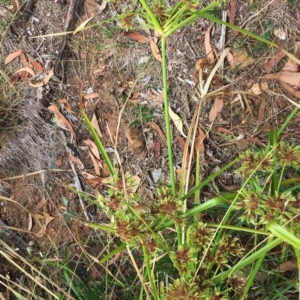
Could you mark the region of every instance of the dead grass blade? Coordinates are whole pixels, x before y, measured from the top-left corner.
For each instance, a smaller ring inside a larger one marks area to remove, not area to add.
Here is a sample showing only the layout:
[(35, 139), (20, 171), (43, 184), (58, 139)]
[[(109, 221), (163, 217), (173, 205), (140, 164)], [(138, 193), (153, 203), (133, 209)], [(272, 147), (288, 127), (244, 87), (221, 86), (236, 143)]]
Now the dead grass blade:
[(61, 288), (54, 282), (41, 272), (33, 265), (29, 263), (29, 261), (20, 255), (16, 252), (4, 242), (5, 241), (0, 240), (0, 244), (5, 250), (6, 251), (0, 250), (0, 255), (2, 255), (7, 261), (13, 265), (31, 280), (32, 280), (32, 282), (40, 287), (44, 290), (50, 295), (52, 295), (55, 299), (59, 300), (60, 298), (50, 290), (47, 286), (43, 284), (29, 273), (12, 258), (15, 258), (19, 260), (24, 264), (28, 266), (31, 270), (35, 272), (48, 283), (56, 288), (60, 293), (64, 294), (67, 298), (71, 300), (76, 300), (72, 296)]

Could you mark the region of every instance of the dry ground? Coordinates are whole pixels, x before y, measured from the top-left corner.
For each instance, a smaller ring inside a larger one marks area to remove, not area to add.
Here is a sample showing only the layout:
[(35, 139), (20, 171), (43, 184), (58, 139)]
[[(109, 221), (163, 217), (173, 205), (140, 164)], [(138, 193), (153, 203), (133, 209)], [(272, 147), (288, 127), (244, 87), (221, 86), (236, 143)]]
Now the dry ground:
[[(102, 278), (101, 268), (94, 266), (90, 256), (98, 257), (105, 244), (100, 233), (95, 233), (79, 222), (87, 219), (100, 222), (102, 215), (95, 207), (89, 206), (84, 214), (77, 194), (71, 191), (68, 187), (78, 188), (75, 184), (78, 176), (82, 190), (93, 195), (93, 189), (88, 183), (88, 179), (97, 175), (85, 141), (91, 138), (79, 112), (79, 96), (95, 93), (94, 97), (86, 97), (85, 110), (90, 118), (95, 114), (102, 136), (102, 141), (113, 159), (113, 149), (117, 149), (122, 168), (141, 179), (139, 191), (145, 201), (151, 201), (156, 187), (169, 179), (167, 163), (166, 146), (158, 131), (153, 129), (153, 123), (159, 126), (161, 133), (165, 134), (161, 96), (162, 88), (160, 64), (153, 57), (148, 43), (141, 43), (121, 30), (117, 21), (104, 23), (69, 37), (63, 49), (65, 36), (31, 38), (39, 35), (59, 33), (66, 29), (73, 30), (92, 16), (91, 24), (113, 17), (123, 9), (124, 4), (105, 3), (95, 0), (81, 1), (69, 23), (70, 3), (62, 1), (39, 0), (35, 2), (27, 18), (17, 17), (17, 21), (12, 23), (13, 14), (4, 10), (12, 3), (6, 1), (0, 6), (0, 10), (5, 16), (0, 22), (3, 29), (1, 45), (1, 65), (7, 55), (21, 48), (28, 58), (36, 59), (43, 67), (46, 74), (54, 67), (55, 77), (43, 89), (42, 103), (46, 107), (55, 103), (70, 123), (77, 136), (76, 144), (69, 131), (59, 129), (50, 112), (44, 115), (45, 122), (52, 126), (55, 138), (49, 144), (49, 171), (30, 175), (30, 171), (16, 179), (4, 179), (4, 194), (10, 201), (1, 200), (0, 223), (13, 228), (26, 243), (33, 242), (32, 257), (41, 255), (50, 259), (62, 259), (67, 252), (70, 269), (79, 264), (82, 277), (97, 279)], [(268, 143), (268, 133), (271, 127), (279, 128), (294, 107), (285, 96), (297, 101), (275, 81), (268, 81), (269, 91), (256, 96), (245, 95), (241, 100), (235, 101), (237, 91), (248, 91), (254, 84), (263, 82), (262, 77), (265, 73), (263, 66), (276, 55), (277, 50), (227, 29), (226, 36), (226, 45), (237, 51), (246, 51), (255, 61), (247, 67), (231, 69), (227, 61), (223, 71), (215, 79), (214, 86), (228, 85), (228, 96), (221, 111), (212, 124), (208, 120), (213, 102), (207, 101), (203, 105), (199, 126), (208, 133), (201, 168), (201, 177), (205, 178), (233, 159), (242, 151), (255, 146), (262, 147)], [(168, 74), (170, 105), (182, 120), (186, 131), (192, 118), (198, 100), (195, 85), (198, 79), (195, 65), (198, 60), (205, 57), (204, 39), (205, 33), (210, 24), (207, 20), (200, 19), (172, 35), (168, 42)], [(237, 1), (234, 17), (235, 24), (271, 40), (292, 53), (300, 33), (300, 4), (295, 1)], [(239, 177), (231, 170), (219, 178), (214, 185), (206, 187), (202, 196), (202, 201), (221, 191), (229, 191), (239, 186)], [(174, 125), (172, 131), (174, 137), (173, 150), (176, 169), (182, 166), (182, 137)], [(284, 134), (284, 138), (297, 144), (299, 139), (299, 116), (295, 117)], [(0, 260), (0, 275), (10, 274), (13, 281), (22, 275), (4, 260)], [(215, 25), (211, 34), (211, 44), (217, 56), (220, 52), (216, 49), (221, 33), (221, 26)], [(23, 65), (17, 60), (2, 69), (9, 77)], [(69, 151), (84, 163), (81, 169), (75, 164), (76, 173), (72, 172)], [(102, 161), (98, 177), (103, 178), (109, 175)], [(148, 38), (154, 35), (152, 31), (133, 30)], [(288, 59), (284, 58), (271, 72), (279, 71)], [(128, 145), (126, 134), (131, 136), (138, 145)], [(286, 38), (281, 39), (273, 33), (279, 28)], [(66, 104), (61, 104), (60, 99), (66, 99), (72, 108), (71, 113)], [(223, 9), (233, 16), (229, 3)], [(7, 176), (15, 175), (9, 169), (2, 172)], [(9, 294), (6, 288), (0, 285), (0, 292)], [(127, 130), (133, 123), (139, 130)], [(36, 222), (34, 217), (38, 217), (41, 223)], [(97, 188), (101, 191), (102, 185), (98, 184)]]

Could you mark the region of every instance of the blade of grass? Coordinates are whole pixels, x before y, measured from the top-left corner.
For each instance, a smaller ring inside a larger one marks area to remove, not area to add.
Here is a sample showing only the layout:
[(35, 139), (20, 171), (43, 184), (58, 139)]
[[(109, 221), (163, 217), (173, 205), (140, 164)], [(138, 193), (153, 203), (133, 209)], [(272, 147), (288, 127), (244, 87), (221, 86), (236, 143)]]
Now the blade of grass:
[(275, 247), (279, 245), (283, 240), (279, 238), (277, 238), (272, 241), (261, 248), (257, 251), (246, 258), (237, 263), (235, 266), (223, 272), (212, 278), (213, 284), (217, 284), (225, 280), (225, 279), (239, 270), (240, 270), (254, 261), (264, 255)]
[(167, 68), (166, 47), (166, 37), (162, 37), (161, 39), (161, 43), (162, 65), (162, 73), (163, 85), (164, 107), (164, 112), (166, 129), (167, 145), (168, 156), (170, 177), (172, 192), (175, 197), (176, 194), (176, 183), (175, 178), (173, 161), (172, 144), (172, 139), (170, 123), (169, 108), (168, 95), (167, 74)]
[(300, 239), (298, 238), (293, 234), (281, 226), (277, 223), (273, 221), (271, 222), (270, 222), (266, 225), (266, 229), (273, 233), (275, 236), (281, 239), (292, 246), (296, 249), (300, 250)]
[(80, 97), (80, 111), (83, 118), (89, 130), (92, 135), (99, 150), (104, 159), (104, 160), (107, 165), (111, 175), (114, 177), (116, 177), (116, 172), (114, 167), (101, 141), (101, 140), (88, 117), (87, 116), (84, 111), (83, 104), (83, 99), (81, 95)]

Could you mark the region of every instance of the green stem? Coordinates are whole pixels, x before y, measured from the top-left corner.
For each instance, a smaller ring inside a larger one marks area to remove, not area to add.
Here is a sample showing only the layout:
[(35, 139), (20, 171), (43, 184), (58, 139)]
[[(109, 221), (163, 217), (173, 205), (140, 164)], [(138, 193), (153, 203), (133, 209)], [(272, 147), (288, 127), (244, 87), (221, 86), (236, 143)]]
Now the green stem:
[[(274, 195), (275, 195), (275, 193), (278, 189), (278, 183), (277, 166), (277, 162), (275, 159), (275, 165), (271, 180), (271, 194)], [(278, 139), (278, 135), (276, 129), (271, 129), (269, 135), (269, 142), (271, 146), (276, 147)]]
[(148, 256), (147, 251), (144, 245), (143, 247), (144, 261), (148, 278), (150, 283), (152, 295), (153, 295), (155, 300), (159, 300), (158, 295), (157, 287), (156, 287), (154, 278), (153, 277), (153, 273), (152, 275), (151, 269), (149, 255)]
[[(184, 26), (193, 22), (199, 17), (203, 17), (202, 14), (205, 15), (205, 12), (207, 12), (218, 6), (219, 4), (218, 2), (214, 2), (212, 3), (200, 11), (201, 12), (194, 13), (189, 17), (185, 19), (185, 20), (178, 24), (171, 23), (168, 28), (165, 28), (165, 36), (169, 36), (170, 35)], [(217, 20), (220, 20), (216, 18), (214, 18)]]
[[(254, 268), (252, 269), (247, 281), (247, 282), (244, 288), (243, 295), (241, 299), (242, 300), (247, 298), (249, 290), (250, 289), (259, 269), (260, 268), (263, 261), (265, 257), (267, 252), (265, 252), (260, 256), (255, 264)], [(267, 244), (272, 242), (273, 238), (274, 237), (270, 237), (268, 241), (267, 240)]]
[(203, 181), (199, 184), (193, 188), (185, 195), (180, 199), (183, 200), (190, 198), (188, 197), (190, 197), (199, 190), (214, 179), (215, 178), (225, 172), (225, 170), (226, 170), (239, 161), (236, 159), (232, 161), (218, 171), (214, 173), (214, 174), (210, 176), (205, 180)]
[(123, 243), (121, 244), (116, 248), (107, 254), (106, 256), (99, 260), (99, 264), (102, 264), (109, 260), (109, 259), (125, 248), (126, 248), (126, 243)]
[(268, 243), (257, 251), (243, 260), (242, 260), (233, 267), (212, 278), (212, 283), (217, 284), (221, 282), (231, 275), (253, 262), (254, 260), (258, 259), (262, 256), (263, 256), (269, 251), (278, 245), (282, 242), (282, 239), (278, 238), (275, 239), (269, 243)]
[(167, 146), (168, 152), (169, 168), (172, 193), (175, 197), (176, 193), (176, 183), (175, 178), (173, 161), (172, 144), (172, 139), (170, 121), (169, 112), (168, 91), (167, 78), (167, 74), (166, 41), (166, 37), (162, 35), (161, 40), (162, 64), (163, 89), (164, 103), (164, 112), (166, 128)]
[(299, 109), (296, 105), (293, 110), (287, 118), (283, 124), (280, 128), (277, 133), (278, 138), (285, 129), (291, 120), (299, 110)]
[(152, 23), (155, 28), (159, 33), (161, 35), (163, 34), (163, 30), (159, 22), (151, 9), (145, 0), (139, 0), (143, 7), (146, 11), (148, 16), (150, 16)]
[[(201, 157), (200, 151), (196, 151), (196, 161), (195, 180), (195, 186), (198, 186), (200, 183), (200, 155)], [(199, 189), (195, 192), (194, 199), (194, 203), (196, 204), (200, 204), (200, 198), (199, 200), (200, 195), (200, 191)]]
[[(300, 267), (300, 252), (299, 250), (295, 248), (296, 249), (294, 249), (297, 260), (298, 270), (299, 273)], [(298, 286), (300, 286), (300, 277), (298, 273)], [(298, 295), (298, 299), (300, 299), (300, 295)]]
[[(185, 213), (181, 215), (178, 216), (179, 218), (184, 219), (197, 214), (201, 212), (209, 209), (215, 206), (219, 205), (226, 204), (228, 200), (232, 200), (236, 197), (236, 193), (234, 193), (230, 194), (222, 195), (222, 197), (216, 197), (205, 202), (189, 210)], [(175, 221), (171, 220), (170, 220), (160, 226), (159, 229), (160, 230), (164, 229), (173, 225)]]
[(183, 5), (182, 1), (178, 1), (174, 8), (173, 8), (171, 13), (170, 14), (168, 18), (164, 24), (164, 28), (165, 30), (167, 26), (168, 26), (172, 21), (173, 23), (174, 17), (175, 19), (178, 14), (178, 9), (182, 10), (182, 5)]
[(164, 31), (168, 31), (170, 28), (171, 26), (171, 28), (178, 23), (178, 20), (182, 19), (183, 15), (181, 15), (185, 12), (186, 8), (185, 6), (182, 6), (178, 12), (171, 17), (166, 21), (163, 27), (164, 29)]
[(104, 147), (98, 134), (91, 123), (91, 122), (85, 113), (82, 105), (80, 105), (80, 108), (81, 114), (89, 130), (92, 135), (99, 150), (104, 160), (107, 165), (111, 175), (114, 177), (116, 176), (116, 172), (114, 167)]

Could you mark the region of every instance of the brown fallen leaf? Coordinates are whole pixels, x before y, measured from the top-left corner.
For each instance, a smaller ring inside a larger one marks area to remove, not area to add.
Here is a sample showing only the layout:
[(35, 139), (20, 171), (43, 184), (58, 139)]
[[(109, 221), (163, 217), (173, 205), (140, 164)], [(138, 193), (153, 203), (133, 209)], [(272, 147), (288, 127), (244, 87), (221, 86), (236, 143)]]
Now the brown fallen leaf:
[(216, 97), (214, 101), (214, 103), (209, 113), (209, 121), (212, 122), (216, 119), (218, 115), (221, 111), (222, 110), (224, 105), (224, 101), (223, 98), (219, 97)]
[[(281, 70), (281, 71), (285, 71), (298, 72), (299, 70), (299, 66), (296, 62), (289, 58), (285, 65)], [(300, 58), (300, 42), (295, 42), (294, 56), (298, 58)]]
[(22, 52), (20, 56), (20, 60), (23, 66), (25, 67), (29, 67), (29, 64), (27, 59), (24, 53)]
[(100, 156), (98, 148), (94, 142), (92, 140), (88, 139), (84, 141), (84, 142), (89, 148), (93, 155), (99, 160), (100, 160)]
[(70, 104), (66, 98), (62, 99), (60, 99), (59, 102), (61, 104), (63, 104), (65, 109), (70, 113), (74, 113), (74, 111), (72, 109)]
[(71, 133), (74, 139), (74, 140), (76, 144), (76, 135), (70, 123), (69, 122), (59, 110), (55, 104), (52, 105), (47, 108), (54, 113), (54, 115), (55, 121), (58, 126), (63, 128), (67, 128)]
[(243, 49), (236, 50), (238, 49), (233, 49), (232, 51), (232, 55), (230, 52), (226, 55), (226, 57), (231, 66), (231, 69), (238, 69), (238, 70), (249, 67), (255, 63), (255, 59), (248, 55), (247, 51)]
[(279, 50), (274, 58), (270, 59), (263, 67), (266, 72), (266, 73), (270, 73), (272, 70), (272, 68), (276, 66), (282, 59), (283, 58), (286, 56), (285, 53), (280, 50)]
[(30, 74), (31, 76), (35, 76), (35, 73), (32, 68), (28, 67), (22, 67), (13, 74), (14, 75), (21, 72), (26, 72)]
[(51, 78), (54, 74), (54, 72), (52, 68), (49, 72), (41, 82), (37, 83), (33, 83), (29, 82), (28, 84), (32, 87), (41, 87), (47, 84)]
[(152, 53), (154, 57), (157, 61), (162, 62), (162, 58), (159, 50), (156, 44), (153, 39), (150, 39), (150, 46)]
[(293, 96), (299, 99), (300, 99), (300, 91), (299, 91), (295, 89), (291, 86), (288, 84), (284, 82), (279, 81), (280, 85), (286, 90)]
[(117, 252), (108, 262), (108, 266), (112, 265), (113, 264), (118, 260), (121, 255), (121, 251), (119, 252)]
[(84, 95), (84, 99), (87, 99), (85, 100), (96, 98), (100, 96), (99, 93), (92, 93)]
[(260, 105), (258, 112), (258, 123), (261, 124), (265, 119), (265, 114), (266, 102), (263, 100)]
[(22, 49), (18, 49), (18, 50), (8, 55), (5, 59), (4, 63), (5, 65), (9, 63), (14, 60), (14, 59), (18, 57), (23, 53)]
[(169, 113), (170, 117), (174, 123), (174, 124), (179, 132), (180, 132), (182, 136), (187, 137), (184, 132), (183, 129), (183, 122), (179, 116), (174, 112), (173, 111), (169, 105)]
[(236, 9), (236, 6), (237, 0), (231, 0), (230, 4), (229, 19), (229, 23), (233, 25), (234, 25), (234, 21)]
[(12, 12), (15, 13), (18, 11), (19, 11), (20, 7), (20, 4), (18, 0), (12, 0), (13, 7)]
[(130, 151), (136, 154), (139, 154), (143, 152), (146, 146), (145, 138), (143, 132), (142, 127), (135, 128), (129, 127), (126, 130), (125, 134), (128, 141), (128, 147)]
[(229, 130), (225, 128), (221, 127), (217, 127), (216, 130), (217, 131), (221, 133), (228, 134), (232, 135), (232, 132)]
[(262, 77), (265, 79), (269, 79), (269, 80), (273, 79), (281, 81), (286, 83), (292, 86), (298, 87), (299, 89), (300, 85), (300, 72), (281, 71), (281, 72), (276, 73), (272, 74), (268, 74)]
[(198, 135), (195, 141), (195, 145), (194, 147), (196, 152), (204, 153), (205, 151), (204, 144), (203, 142), (206, 137), (206, 134), (200, 129), (202, 128), (198, 128)]
[(210, 64), (213, 64), (215, 60), (214, 53), (211, 46), (210, 39), (210, 32), (214, 24), (213, 22), (208, 28), (205, 34), (205, 47), (206, 51), (207, 59)]
[(41, 64), (40, 63), (40, 62), (34, 60), (32, 61), (31, 62), (31, 63), (33, 67), (37, 72), (42, 73), (44, 72), (44, 70)]
[(94, 113), (92, 117), (92, 118), (91, 122), (94, 128), (98, 134), (99, 137), (102, 137), (103, 136), (100, 129), (99, 125), (98, 120), (95, 113)]
[(42, 228), (36, 233), (33, 235), (36, 236), (38, 238), (42, 238), (45, 234), (46, 233), (47, 225), (55, 218), (49, 215), (50, 214), (45, 213), (43, 217), (44, 221), (44, 224), (42, 224)]
[(130, 38), (141, 43), (148, 43), (149, 41), (149, 39), (141, 34), (137, 32), (127, 32), (126, 31), (125, 36)]
[(160, 128), (156, 123), (152, 122), (149, 122), (145, 124), (146, 127), (149, 126), (153, 129), (163, 142), (166, 146), (167, 145), (166, 138), (164, 134)]
[(92, 153), (93, 152), (89, 151), (89, 155), (92, 161), (95, 172), (96, 175), (99, 176), (100, 176), (100, 170), (99, 165), (95, 157)]
[(81, 160), (77, 157), (69, 153), (69, 157), (70, 161), (74, 162), (80, 170), (84, 170), (85, 169), (84, 165)]
[(287, 261), (283, 263), (280, 264), (279, 268), (278, 268), (280, 272), (285, 272), (293, 269), (297, 269), (298, 267), (297, 260), (292, 260), (294, 261)]

